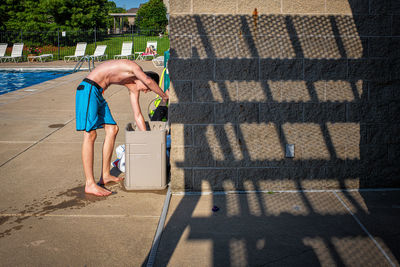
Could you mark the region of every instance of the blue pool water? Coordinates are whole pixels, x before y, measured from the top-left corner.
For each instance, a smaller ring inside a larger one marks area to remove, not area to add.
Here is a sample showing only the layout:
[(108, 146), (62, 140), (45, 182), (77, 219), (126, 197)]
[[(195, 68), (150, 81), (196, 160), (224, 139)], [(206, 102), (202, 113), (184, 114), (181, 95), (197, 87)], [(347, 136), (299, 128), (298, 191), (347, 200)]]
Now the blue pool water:
[(50, 80), (60, 77), (65, 76), (72, 73), (72, 71), (64, 71), (50, 70), (42, 71), (44, 70), (36, 71), (29, 70), (19, 71), (6, 71), (0, 70), (0, 95), (13, 91), (44, 82)]

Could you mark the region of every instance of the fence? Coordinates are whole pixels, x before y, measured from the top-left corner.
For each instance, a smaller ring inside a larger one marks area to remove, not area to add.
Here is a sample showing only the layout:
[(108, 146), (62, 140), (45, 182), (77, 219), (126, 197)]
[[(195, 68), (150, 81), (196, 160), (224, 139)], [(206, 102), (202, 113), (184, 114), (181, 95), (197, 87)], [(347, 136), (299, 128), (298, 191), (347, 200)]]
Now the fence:
[(157, 41), (157, 53), (162, 56), (164, 52), (169, 49), (169, 39), (168, 35), (161, 33), (165, 30), (152, 29), (144, 30), (132, 30), (128, 32), (117, 34), (112, 33), (106, 30), (91, 29), (84, 31), (64, 31), (34, 32), (0, 32), (0, 43), (8, 43), (6, 54), (10, 56), (13, 43), (24, 43), (23, 55), (26, 60), (30, 48), (34, 49), (39, 48), (41, 54), (53, 54), (53, 60), (62, 60), (65, 56), (74, 55), (77, 42), (87, 42), (87, 46), (85, 54), (92, 56), (97, 45), (107, 45), (106, 53), (109, 60), (121, 53), (122, 43), (125, 41), (133, 41), (133, 52), (145, 51), (147, 41)]

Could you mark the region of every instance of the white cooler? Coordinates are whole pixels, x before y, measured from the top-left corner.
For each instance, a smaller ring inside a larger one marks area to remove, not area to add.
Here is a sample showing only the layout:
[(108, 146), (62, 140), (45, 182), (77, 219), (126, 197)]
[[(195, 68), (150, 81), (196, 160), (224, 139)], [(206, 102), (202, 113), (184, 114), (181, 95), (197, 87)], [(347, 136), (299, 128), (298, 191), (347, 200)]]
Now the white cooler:
[(137, 127), (135, 123), (130, 123), (126, 126), (125, 133), (125, 147), (126, 169), (126, 174), (124, 182), (125, 188), (128, 190), (161, 190), (166, 188), (166, 136), (168, 129), (168, 122), (156, 121), (145, 122), (149, 130), (145, 131), (137, 130)]

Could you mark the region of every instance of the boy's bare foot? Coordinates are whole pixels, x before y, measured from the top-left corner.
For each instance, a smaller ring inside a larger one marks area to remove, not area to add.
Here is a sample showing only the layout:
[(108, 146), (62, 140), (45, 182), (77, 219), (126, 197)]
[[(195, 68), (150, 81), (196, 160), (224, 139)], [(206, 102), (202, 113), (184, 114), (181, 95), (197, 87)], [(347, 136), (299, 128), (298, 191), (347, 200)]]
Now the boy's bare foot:
[(104, 185), (110, 182), (119, 182), (123, 180), (125, 178), (121, 177), (117, 177), (110, 175), (108, 176), (104, 176), (100, 178), (99, 184)]
[(92, 194), (96, 196), (107, 196), (111, 194), (112, 194), (112, 192), (94, 183), (95, 184), (89, 184), (91, 185), (86, 184), (85, 189), (85, 193), (90, 194)]

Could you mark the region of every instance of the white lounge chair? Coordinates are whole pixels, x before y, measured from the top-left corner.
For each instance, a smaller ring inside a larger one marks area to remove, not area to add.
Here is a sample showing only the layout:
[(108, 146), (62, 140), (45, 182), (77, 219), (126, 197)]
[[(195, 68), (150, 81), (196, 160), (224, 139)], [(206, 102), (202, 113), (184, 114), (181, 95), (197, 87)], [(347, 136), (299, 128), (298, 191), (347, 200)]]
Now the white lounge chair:
[(8, 44), (6, 43), (0, 43), (0, 62), (2, 62), (2, 60), (5, 56), (6, 51)]
[(38, 61), (42, 62), (47, 60), (45, 59), (49, 59), (53, 60), (53, 54), (40, 54), (42, 55), (32, 56), (28, 56), (27, 59), (28, 57), (28, 62)]
[(66, 62), (70, 60), (70, 59), (79, 60), (79, 58), (85, 56), (85, 52), (87, 44), (86, 42), (79, 42), (76, 47), (75, 54), (71, 56), (64, 56), (64, 61)]
[(115, 59), (127, 57), (125, 58), (129, 59), (129, 57), (134, 57), (134, 53), (133, 55), (132, 52), (133, 42), (123, 42), (122, 47), (121, 54), (119, 55), (115, 55), (114, 58)]
[(21, 59), (22, 62), (23, 54), (22, 56), (24, 43), (15, 43), (13, 46), (11, 54), (11, 56), (6, 56), (2, 57), (2, 61), (4, 59), (6, 61), (12, 61), (17, 62), (17, 60)]
[(153, 59), (152, 60), (153, 63), (155, 67), (160, 68), (158, 67), (163, 67), (164, 65), (164, 56), (158, 56), (157, 58)]
[(93, 60), (99, 60), (103, 58), (107, 59), (107, 54), (105, 54), (105, 51), (107, 47), (107, 45), (98, 45), (95, 50), (93, 55), (90, 55), (91, 58), (93, 58)]
[(154, 59), (158, 56), (157, 49), (157, 41), (147, 41), (146, 48), (150, 48), (153, 52), (154, 53), (139, 52), (135, 52), (136, 55), (137, 53), (137, 59), (142, 60), (144, 60), (148, 58), (152, 58)]

